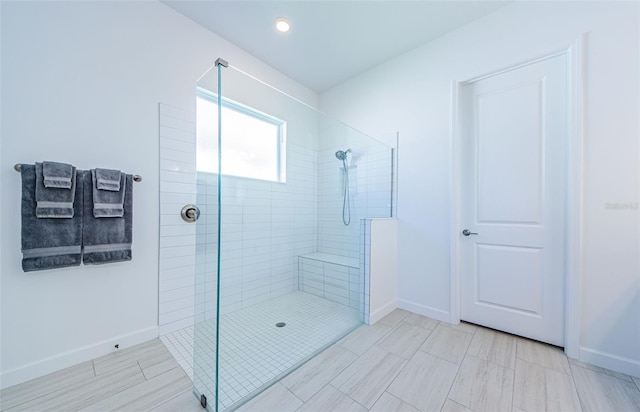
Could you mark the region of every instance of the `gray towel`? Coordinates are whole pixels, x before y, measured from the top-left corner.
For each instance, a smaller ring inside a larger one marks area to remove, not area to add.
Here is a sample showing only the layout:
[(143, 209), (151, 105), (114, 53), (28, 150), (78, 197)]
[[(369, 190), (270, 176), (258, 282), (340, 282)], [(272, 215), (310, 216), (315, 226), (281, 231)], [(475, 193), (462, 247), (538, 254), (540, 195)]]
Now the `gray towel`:
[(47, 188), (57, 188), (72, 189), (72, 178), (75, 178), (75, 173), (73, 165), (63, 163), (44, 161), (43, 164), (43, 176), (44, 186)]
[(93, 177), (91, 171), (82, 171), (82, 177), (78, 176), (84, 183), (82, 244), (83, 248), (83, 264), (99, 264), (123, 261), (128, 261), (132, 259), (131, 245), (132, 241), (133, 185), (132, 175), (124, 175), (121, 185), (124, 193), (123, 217), (119, 218), (115, 217), (107, 219), (94, 217), (94, 205), (93, 196), (96, 191), (93, 184)]
[(120, 191), (121, 185), (121, 176), (122, 174), (120, 170), (105, 169), (97, 168), (95, 170), (96, 183), (96, 187), (98, 190), (115, 191)]
[(93, 189), (93, 215), (97, 218), (103, 218), (122, 217), (124, 213), (125, 186), (124, 182), (126, 174), (120, 173), (119, 191), (101, 190), (97, 188), (97, 173), (96, 169), (91, 169), (91, 186)]
[(35, 168), (35, 192), (36, 208), (35, 213), (38, 218), (73, 218), (74, 214), (74, 203), (76, 191), (76, 171), (74, 166), (72, 169), (72, 185), (70, 189), (58, 188), (48, 188), (44, 186), (43, 167), (43, 163), (36, 163)]
[(75, 196), (78, 200), (74, 205), (73, 219), (57, 219), (37, 218), (36, 213), (36, 173), (34, 165), (23, 164), (21, 168), (22, 184), (21, 216), (22, 220), (21, 226), (22, 236), (21, 243), (23, 256), (22, 267), (25, 272), (74, 266), (79, 266), (81, 261), (82, 221), (82, 182), (76, 182), (75, 187)]

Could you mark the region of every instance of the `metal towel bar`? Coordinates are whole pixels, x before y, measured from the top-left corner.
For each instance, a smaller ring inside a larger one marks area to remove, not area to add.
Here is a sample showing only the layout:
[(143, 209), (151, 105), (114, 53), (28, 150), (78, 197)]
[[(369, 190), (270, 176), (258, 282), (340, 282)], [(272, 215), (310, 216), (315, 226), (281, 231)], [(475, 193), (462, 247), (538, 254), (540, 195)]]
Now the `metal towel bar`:
[[(136, 182), (141, 182), (142, 180), (142, 176), (138, 175), (134, 175), (132, 179)], [(19, 163), (14, 165), (14, 170), (18, 172), (21, 172), (21, 163), (20, 165)]]

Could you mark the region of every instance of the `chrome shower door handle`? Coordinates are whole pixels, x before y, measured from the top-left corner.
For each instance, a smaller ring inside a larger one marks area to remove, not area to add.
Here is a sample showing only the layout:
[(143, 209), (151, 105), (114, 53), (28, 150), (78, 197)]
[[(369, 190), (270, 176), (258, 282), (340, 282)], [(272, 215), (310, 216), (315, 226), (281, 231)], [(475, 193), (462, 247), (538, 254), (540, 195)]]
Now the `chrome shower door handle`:
[(474, 235), (478, 235), (478, 233), (472, 232), (470, 230), (466, 229), (465, 228), (462, 232), (463, 235), (466, 236)]
[(200, 210), (199, 209), (196, 205), (192, 204), (188, 204), (183, 207), (181, 211), (181, 216), (184, 221), (190, 223), (192, 223), (198, 220), (200, 214)]

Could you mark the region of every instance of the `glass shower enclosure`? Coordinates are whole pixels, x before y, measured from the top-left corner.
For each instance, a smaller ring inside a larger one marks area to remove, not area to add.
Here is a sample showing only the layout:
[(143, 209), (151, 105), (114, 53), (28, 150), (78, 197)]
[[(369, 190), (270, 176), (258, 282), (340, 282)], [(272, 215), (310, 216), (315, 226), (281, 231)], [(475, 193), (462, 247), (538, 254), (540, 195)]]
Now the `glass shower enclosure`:
[(196, 272), (194, 346), (194, 393), (210, 411), (223, 411), (235, 409), (362, 324), (368, 309), (368, 285), (363, 257), (362, 218), (390, 217), (392, 213), (393, 152), (391, 148), (326, 116), (309, 106), (226, 64), (219, 59), (214, 67), (199, 80), (197, 92), (197, 202), (201, 215), (196, 224)]

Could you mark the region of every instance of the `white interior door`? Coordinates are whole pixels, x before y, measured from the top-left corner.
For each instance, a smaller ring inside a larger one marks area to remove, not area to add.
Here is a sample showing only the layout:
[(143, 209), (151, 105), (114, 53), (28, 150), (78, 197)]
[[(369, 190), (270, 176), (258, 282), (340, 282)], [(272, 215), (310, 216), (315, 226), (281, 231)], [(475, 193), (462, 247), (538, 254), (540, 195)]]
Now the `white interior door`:
[(566, 57), (562, 55), (533, 63), (462, 85), (460, 104), (462, 148), (460, 225), (472, 233), (466, 236), (460, 232), (461, 319), (478, 324), (560, 346), (564, 346), (564, 299), (568, 129), (567, 64)]

